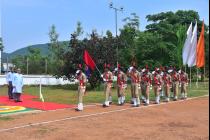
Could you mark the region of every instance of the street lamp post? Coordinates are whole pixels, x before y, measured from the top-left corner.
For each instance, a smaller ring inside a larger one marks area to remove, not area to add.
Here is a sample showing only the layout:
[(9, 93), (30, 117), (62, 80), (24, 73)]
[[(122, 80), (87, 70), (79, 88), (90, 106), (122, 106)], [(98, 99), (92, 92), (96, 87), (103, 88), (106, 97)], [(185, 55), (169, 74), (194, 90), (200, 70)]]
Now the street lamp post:
[(2, 60), (1, 62), (2, 58), (1, 55), (2, 57), (3, 45), (2, 38), (0, 36), (0, 76), (1, 74), (2, 66), (1, 68)]
[(118, 31), (117, 20), (117, 13), (118, 11), (123, 12), (124, 8), (123, 10), (123, 7), (118, 8), (114, 7), (112, 1), (109, 5), (109, 6), (112, 10), (113, 8), (115, 12), (115, 28), (116, 32), (117, 46), (117, 68), (118, 66), (118, 36), (117, 29)]

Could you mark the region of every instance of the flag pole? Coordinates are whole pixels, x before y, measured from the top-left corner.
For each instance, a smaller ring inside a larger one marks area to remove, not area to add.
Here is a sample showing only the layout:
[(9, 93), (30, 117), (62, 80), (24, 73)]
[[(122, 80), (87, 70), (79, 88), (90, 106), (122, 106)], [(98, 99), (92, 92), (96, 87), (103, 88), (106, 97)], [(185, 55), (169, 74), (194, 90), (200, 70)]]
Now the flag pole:
[(96, 67), (96, 68), (100, 74), (100, 77), (102, 75), (96, 64), (94, 63)]
[(198, 68), (196, 68), (197, 70), (197, 77), (196, 86), (198, 89)]
[(204, 82), (204, 87), (206, 87), (205, 78), (205, 63), (204, 65), (204, 80), (203, 78)]
[(39, 94), (41, 101), (42, 99), (42, 104), (43, 110), (47, 110), (45, 108), (44, 99), (42, 93), (42, 77), (40, 75), (40, 83), (39, 87), (40, 89), (39, 93), (40, 95)]
[(191, 66), (190, 68), (190, 89), (191, 87)]

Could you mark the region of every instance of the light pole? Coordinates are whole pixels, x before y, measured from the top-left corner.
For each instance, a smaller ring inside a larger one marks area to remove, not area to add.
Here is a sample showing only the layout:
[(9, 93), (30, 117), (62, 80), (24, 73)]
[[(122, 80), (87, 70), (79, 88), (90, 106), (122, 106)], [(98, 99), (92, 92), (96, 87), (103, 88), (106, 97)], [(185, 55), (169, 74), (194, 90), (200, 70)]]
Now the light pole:
[(123, 7), (118, 8), (114, 7), (112, 1), (109, 5), (109, 6), (112, 10), (113, 8), (115, 12), (115, 28), (116, 32), (117, 46), (117, 52), (116, 50), (117, 54), (117, 68), (118, 66), (118, 36), (117, 29), (118, 31), (117, 20), (117, 13), (118, 11), (123, 12), (124, 8), (123, 10)]
[(2, 62), (1, 59), (2, 61), (1, 55), (2, 57), (3, 45), (2, 38), (0, 36), (0, 76), (1, 74), (2, 67), (1, 66)]

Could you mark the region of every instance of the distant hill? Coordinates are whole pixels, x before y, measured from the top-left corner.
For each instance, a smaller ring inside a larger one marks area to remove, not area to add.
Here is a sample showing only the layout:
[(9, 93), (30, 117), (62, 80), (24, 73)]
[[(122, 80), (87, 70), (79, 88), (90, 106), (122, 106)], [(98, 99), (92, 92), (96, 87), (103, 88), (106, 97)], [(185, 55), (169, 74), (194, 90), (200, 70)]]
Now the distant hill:
[[(21, 55), (27, 55), (29, 53), (28, 50), (29, 47), (34, 48), (36, 48), (40, 50), (42, 56), (47, 56), (49, 54), (49, 50), (48, 46), (49, 47), (47, 43), (45, 44), (39, 44), (33, 45), (19, 49), (11, 53), (4, 53), (3, 51), (2, 57), (2, 61), (5, 62), (6, 62), (7, 56), (10, 60), (11, 59), (16, 56)], [(60, 42), (60, 44), (63, 44), (68, 45), (68, 41), (64, 41)]]

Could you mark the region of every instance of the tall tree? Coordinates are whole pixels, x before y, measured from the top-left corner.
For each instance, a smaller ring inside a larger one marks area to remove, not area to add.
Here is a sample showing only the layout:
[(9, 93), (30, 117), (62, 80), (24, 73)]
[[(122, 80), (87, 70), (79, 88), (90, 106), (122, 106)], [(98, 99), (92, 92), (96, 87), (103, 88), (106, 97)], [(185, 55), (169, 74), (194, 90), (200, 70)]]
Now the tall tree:
[(60, 71), (60, 70), (64, 63), (63, 62), (63, 56), (65, 49), (65, 45), (61, 45), (58, 40), (59, 34), (57, 33), (55, 25), (52, 25), (49, 32), (50, 43), (49, 44), (50, 55), (48, 56), (49, 58), (49, 65), (51, 70), (54, 75), (59, 77), (59, 75), (57, 75)]

